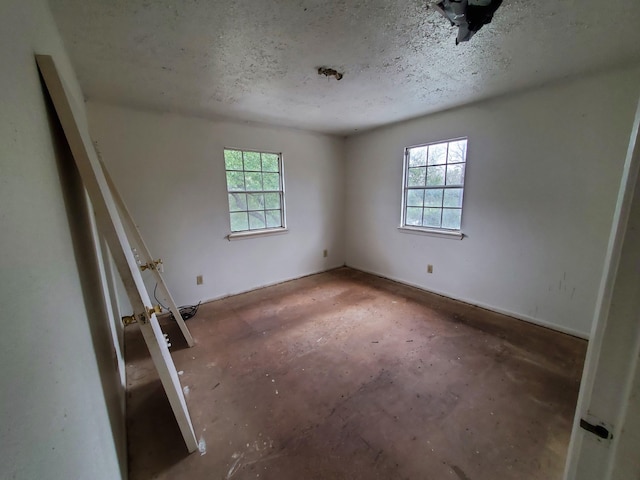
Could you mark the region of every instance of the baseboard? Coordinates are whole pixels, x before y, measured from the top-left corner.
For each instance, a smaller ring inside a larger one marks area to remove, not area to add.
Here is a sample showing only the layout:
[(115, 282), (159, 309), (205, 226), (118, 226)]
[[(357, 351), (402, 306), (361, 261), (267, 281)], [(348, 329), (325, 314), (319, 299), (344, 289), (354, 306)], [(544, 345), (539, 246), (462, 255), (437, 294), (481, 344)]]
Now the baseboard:
[(556, 331), (582, 339), (589, 340), (589, 333), (583, 332), (540, 319), (532, 317), (491, 305), (458, 297), (449, 293), (441, 291), (426, 288), (420, 285), (398, 278), (353, 265), (345, 264), (346, 267), (383, 278), (424, 291), (459, 301), (466, 304), (482, 308), (497, 313), (509, 316), (515, 319), (523, 321)]
[(346, 266), (345, 264), (340, 264), (342, 265), (333, 266), (294, 277), (264, 284), (245, 290), (228, 294), (224, 294), (216, 297), (210, 298), (201, 302), (203, 304), (224, 299), (235, 296), (278, 285), (292, 281), (319, 274), (342, 268)]

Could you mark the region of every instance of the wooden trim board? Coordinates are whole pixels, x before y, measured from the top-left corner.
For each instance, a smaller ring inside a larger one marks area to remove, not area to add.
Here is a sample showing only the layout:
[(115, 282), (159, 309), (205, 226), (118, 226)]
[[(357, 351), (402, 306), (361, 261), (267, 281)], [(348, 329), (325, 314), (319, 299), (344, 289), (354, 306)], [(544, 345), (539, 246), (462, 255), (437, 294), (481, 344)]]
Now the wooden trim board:
[(189, 452), (195, 451), (198, 446), (178, 376), (156, 316), (150, 309), (152, 305), (147, 292), (139, 269), (134, 257), (114, 200), (101, 167), (92, 142), (84, 124), (76, 119), (53, 58), (48, 55), (36, 55), (37, 64), (54, 106), (85, 188), (93, 206), (97, 227), (106, 240), (132, 306), (144, 338)]
[[(100, 164), (106, 180), (116, 204), (120, 211), (126, 228), (134, 242), (138, 247), (146, 264), (153, 264), (154, 260), (143, 238), (126, 205), (112, 179), (104, 163), (101, 160)], [(168, 304), (169, 308), (175, 319), (189, 347), (194, 347), (194, 340), (188, 329), (170, 292), (160, 272), (157, 268), (151, 268), (150, 270), (153, 276)]]

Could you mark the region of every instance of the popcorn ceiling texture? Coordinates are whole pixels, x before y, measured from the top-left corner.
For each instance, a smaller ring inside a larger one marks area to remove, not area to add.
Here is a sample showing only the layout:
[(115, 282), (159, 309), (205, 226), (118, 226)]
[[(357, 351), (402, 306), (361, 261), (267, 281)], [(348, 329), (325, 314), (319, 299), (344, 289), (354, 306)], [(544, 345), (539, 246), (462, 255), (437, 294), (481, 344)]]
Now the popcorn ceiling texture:
[[(51, 0), (52, 9), (86, 96), (91, 99), (195, 116), (255, 121), (345, 135), (575, 75), (640, 62), (640, 29), (636, 28), (640, 13), (640, 1), (614, 0), (603, 7), (601, 0), (559, 1), (506, 0), (494, 17), (468, 44), (455, 46), (456, 30), (423, 0), (299, 1), (150, 1), (106, 2), (99, 0)], [(319, 66), (334, 68), (346, 76), (338, 83), (316, 74)]]

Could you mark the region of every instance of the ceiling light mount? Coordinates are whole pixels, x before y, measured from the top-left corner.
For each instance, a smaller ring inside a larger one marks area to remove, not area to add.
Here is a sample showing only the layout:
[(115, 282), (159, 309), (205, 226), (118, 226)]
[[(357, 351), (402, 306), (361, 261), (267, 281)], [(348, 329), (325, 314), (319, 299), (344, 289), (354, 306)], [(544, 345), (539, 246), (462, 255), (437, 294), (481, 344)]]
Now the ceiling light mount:
[(319, 76), (320, 75), (324, 75), (327, 77), (331, 77), (331, 76), (335, 77), (338, 81), (342, 79), (344, 75), (336, 70), (331, 68), (325, 67), (318, 67), (317, 71)]

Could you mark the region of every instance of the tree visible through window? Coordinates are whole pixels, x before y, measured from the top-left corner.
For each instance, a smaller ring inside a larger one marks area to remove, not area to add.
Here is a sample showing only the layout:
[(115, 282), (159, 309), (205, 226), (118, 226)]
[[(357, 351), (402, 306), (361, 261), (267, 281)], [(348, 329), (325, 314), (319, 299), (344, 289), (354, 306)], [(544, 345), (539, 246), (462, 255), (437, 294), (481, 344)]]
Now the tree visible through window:
[(280, 228), (284, 227), (284, 195), (281, 154), (241, 150), (225, 149), (224, 154), (229, 205), (231, 231), (236, 232)]
[(408, 227), (449, 230), (459, 231), (461, 227), (462, 208), (467, 147), (467, 138), (413, 147), (405, 148), (405, 159), (403, 211), (402, 225)]

